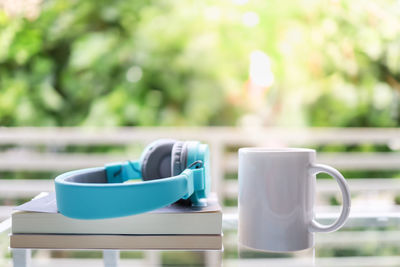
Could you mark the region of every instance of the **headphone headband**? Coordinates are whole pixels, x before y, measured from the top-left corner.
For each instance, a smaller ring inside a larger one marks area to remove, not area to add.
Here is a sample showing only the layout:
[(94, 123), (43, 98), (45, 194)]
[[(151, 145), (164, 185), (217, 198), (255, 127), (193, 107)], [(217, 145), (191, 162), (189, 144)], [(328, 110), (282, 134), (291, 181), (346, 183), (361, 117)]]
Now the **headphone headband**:
[[(194, 191), (193, 184), (193, 173), (190, 169), (177, 176), (158, 180), (154, 180), (138, 183), (125, 184), (119, 183), (97, 183), (105, 180), (106, 169), (101, 167), (69, 172), (61, 175), (56, 178), (56, 195), (58, 208), (61, 213), (66, 216), (79, 219), (97, 219), (124, 216), (141, 213), (160, 208), (169, 203), (173, 203)], [(82, 178), (88, 182), (79, 183), (73, 182)], [(95, 179), (88, 181), (91, 176)], [(140, 205), (135, 205), (135, 203), (140, 203)]]
[[(100, 219), (138, 214), (160, 208), (173, 203), (181, 199), (190, 199), (194, 205), (201, 205), (209, 190), (208, 151), (208, 146), (197, 142), (187, 142), (188, 151), (187, 162), (188, 166), (179, 174), (175, 176), (159, 179), (142, 181), (141, 161), (128, 161), (108, 164), (104, 167), (91, 168), (72, 171), (62, 174), (55, 179), (56, 200), (59, 212), (68, 217), (79, 219)], [(124, 183), (135, 178), (137, 181)]]

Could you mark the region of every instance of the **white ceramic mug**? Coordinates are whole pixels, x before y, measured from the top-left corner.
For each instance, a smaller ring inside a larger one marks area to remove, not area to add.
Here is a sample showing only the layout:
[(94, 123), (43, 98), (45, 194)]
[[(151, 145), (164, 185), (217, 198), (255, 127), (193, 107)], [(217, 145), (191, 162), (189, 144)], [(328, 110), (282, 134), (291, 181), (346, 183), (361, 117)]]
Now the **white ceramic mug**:
[[(247, 247), (265, 251), (284, 252), (301, 250), (314, 247), (314, 232), (331, 232), (336, 230), (344, 224), (349, 215), (351, 202), (348, 186), (343, 176), (335, 169), (329, 166), (314, 163), (316, 153), (313, 149), (290, 148), (240, 148), (239, 153), (239, 196), (238, 200), (239, 212), (239, 222), (238, 227), (239, 243)], [(314, 202), (316, 175), (322, 172), (331, 175), (338, 183), (342, 193), (343, 203), (341, 213), (337, 220), (331, 225), (321, 225), (314, 219)]]

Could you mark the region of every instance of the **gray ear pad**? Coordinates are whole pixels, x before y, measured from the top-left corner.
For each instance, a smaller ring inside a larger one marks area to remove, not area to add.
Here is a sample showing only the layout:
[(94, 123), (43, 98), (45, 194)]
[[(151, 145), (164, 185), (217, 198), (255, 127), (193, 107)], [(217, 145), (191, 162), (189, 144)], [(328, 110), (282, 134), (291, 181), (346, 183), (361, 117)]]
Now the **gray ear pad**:
[(187, 142), (183, 142), (179, 141), (174, 144), (174, 145), (172, 149), (171, 158), (171, 171), (172, 171), (171, 175), (174, 176), (178, 175), (186, 169), (187, 163)]
[(164, 141), (158, 142), (148, 149), (146, 153), (143, 157), (141, 165), (142, 175), (143, 180), (151, 180), (163, 178), (171, 176), (171, 152), (174, 145), (177, 142), (173, 140), (162, 140)]

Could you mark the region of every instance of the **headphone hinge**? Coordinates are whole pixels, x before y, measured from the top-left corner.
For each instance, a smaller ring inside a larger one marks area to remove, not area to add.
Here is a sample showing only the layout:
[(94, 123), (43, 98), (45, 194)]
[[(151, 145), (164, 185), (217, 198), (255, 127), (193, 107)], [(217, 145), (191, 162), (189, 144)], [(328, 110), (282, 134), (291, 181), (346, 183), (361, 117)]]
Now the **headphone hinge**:
[(128, 160), (128, 161), (121, 163), (123, 162), (118, 162), (107, 164), (105, 165), (105, 169), (107, 177), (107, 182), (110, 183), (122, 183), (128, 180), (132, 179), (136, 179), (140, 178), (141, 174), (140, 173), (140, 167), (138, 162), (133, 162)]
[(203, 176), (204, 178), (204, 168), (200, 168), (198, 169), (192, 169), (193, 175), (194, 187), (194, 191), (203, 190), (205, 189), (205, 182)]
[(123, 182), (122, 175), (122, 163), (120, 162), (115, 162), (107, 164), (104, 166), (106, 173), (107, 183), (121, 183)]

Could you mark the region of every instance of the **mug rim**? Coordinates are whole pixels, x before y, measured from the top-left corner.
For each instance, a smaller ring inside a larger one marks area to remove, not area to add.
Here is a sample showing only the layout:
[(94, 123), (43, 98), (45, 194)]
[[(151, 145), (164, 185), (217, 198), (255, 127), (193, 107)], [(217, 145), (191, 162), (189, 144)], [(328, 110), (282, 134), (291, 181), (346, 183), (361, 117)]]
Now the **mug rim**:
[(314, 149), (304, 148), (281, 147), (280, 147), (244, 147), (239, 149), (239, 153), (243, 152), (246, 153), (270, 153), (274, 154), (283, 153), (313, 153), (317, 152)]

